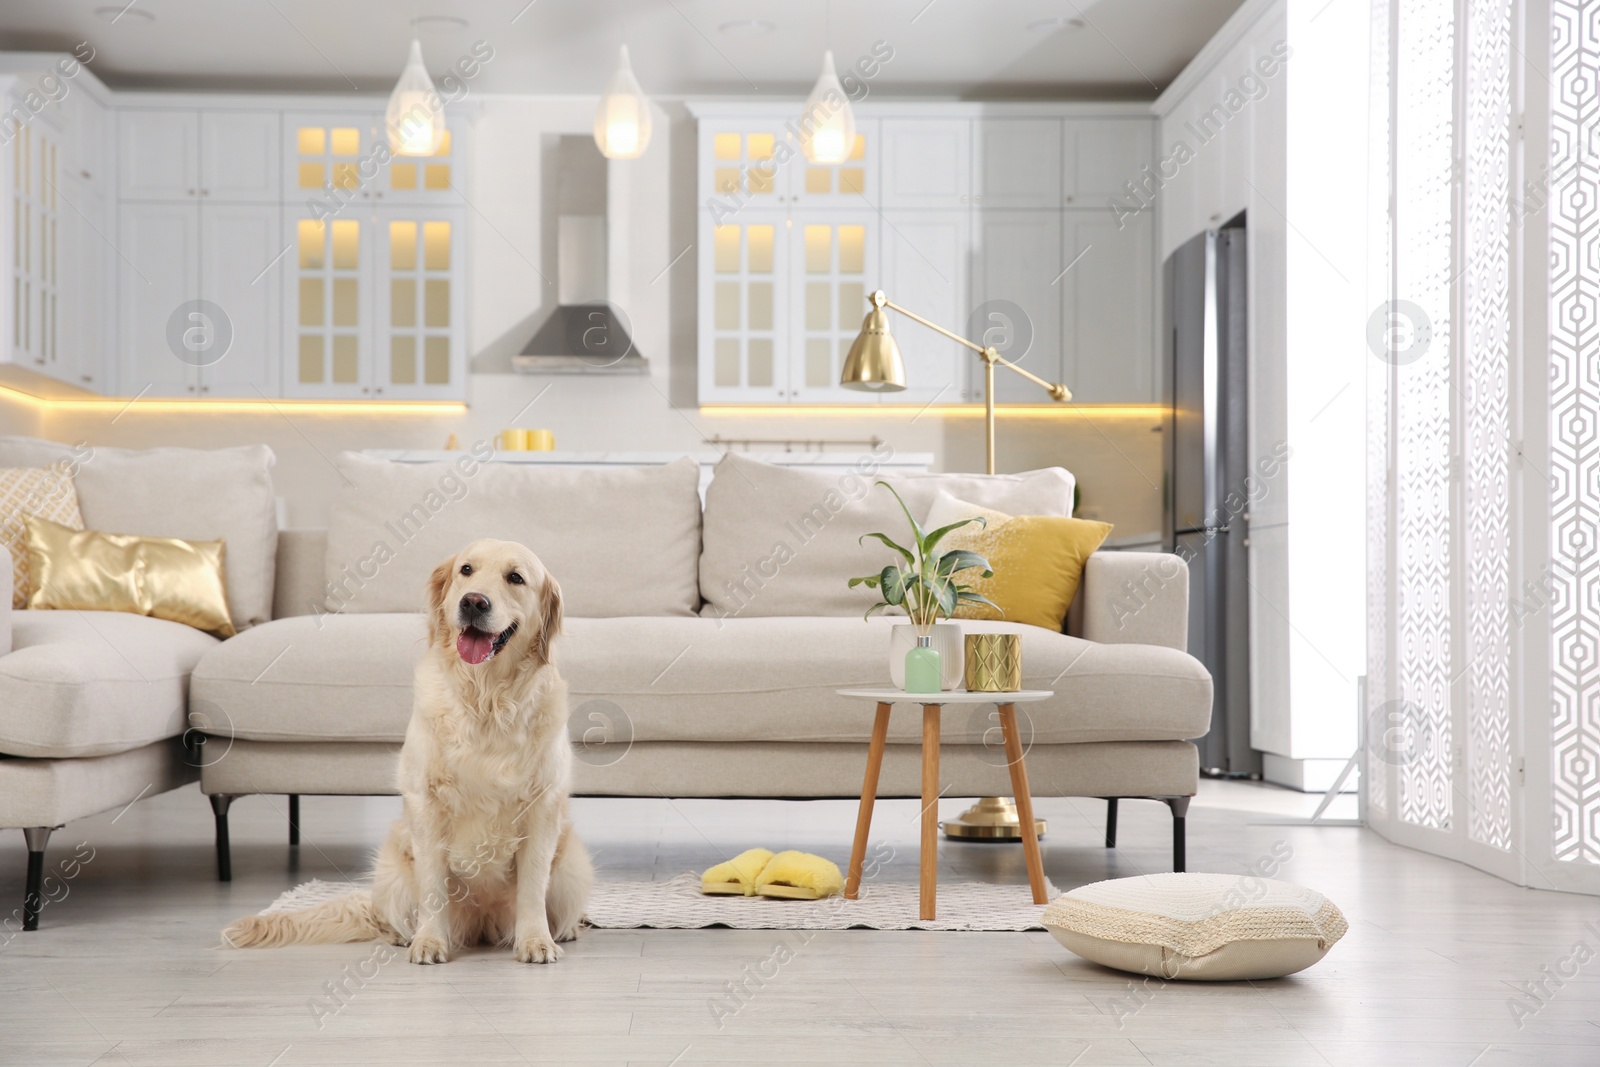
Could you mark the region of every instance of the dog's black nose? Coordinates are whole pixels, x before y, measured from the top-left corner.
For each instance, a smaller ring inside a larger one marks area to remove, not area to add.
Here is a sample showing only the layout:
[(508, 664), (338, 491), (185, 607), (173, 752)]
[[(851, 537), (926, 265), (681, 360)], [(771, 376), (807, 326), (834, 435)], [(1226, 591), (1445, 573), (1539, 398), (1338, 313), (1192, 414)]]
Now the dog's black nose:
[(491, 610), (491, 603), (488, 597), (480, 593), (466, 593), (462, 598), (460, 603), (463, 611), (475, 615), (485, 615)]

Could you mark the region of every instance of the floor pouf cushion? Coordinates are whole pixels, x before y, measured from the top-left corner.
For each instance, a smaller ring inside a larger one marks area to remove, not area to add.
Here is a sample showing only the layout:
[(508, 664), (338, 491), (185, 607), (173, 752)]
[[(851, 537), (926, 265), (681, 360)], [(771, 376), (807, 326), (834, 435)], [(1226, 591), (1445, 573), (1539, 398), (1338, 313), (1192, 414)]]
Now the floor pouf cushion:
[(1046, 909), (1042, 921), (1059, 942), (1077, 955), (1112, 968), (1170, 979), (1222, 981), (1275, 978), (1293, 974), (1319, 961), (1348, 928), (1340, 909), (1316, 891), (1287, 882), (1248, 876), (1194, 873), (1165, 873), (1097, 882), (1063, 894)]

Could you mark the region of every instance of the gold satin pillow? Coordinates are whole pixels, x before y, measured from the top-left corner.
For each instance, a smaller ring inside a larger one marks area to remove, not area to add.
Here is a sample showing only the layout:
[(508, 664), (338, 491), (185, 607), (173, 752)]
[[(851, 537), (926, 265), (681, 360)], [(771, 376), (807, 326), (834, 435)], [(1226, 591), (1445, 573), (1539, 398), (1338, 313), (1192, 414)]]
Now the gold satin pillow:
[(227, 603), (224, 541), (191, 542), (173, 538), (140, 537), (74, 529), (34, 516), (27, 523), (27, 548), (34, 587), (28, 606), (33, 609), (120, 611), (167, 619), (228, 638), (235, 634)]

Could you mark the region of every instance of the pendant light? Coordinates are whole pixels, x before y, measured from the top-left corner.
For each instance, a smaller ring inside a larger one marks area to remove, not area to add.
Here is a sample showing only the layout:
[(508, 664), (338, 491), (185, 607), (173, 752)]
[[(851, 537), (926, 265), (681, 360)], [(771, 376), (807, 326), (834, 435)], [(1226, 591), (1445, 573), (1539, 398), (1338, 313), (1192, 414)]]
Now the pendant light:
[(837, 75), (831, 50), (826, 50), (824, 55), (821, 73), (805, 104), (800, 123), (803, 153), (811, 163), (830, 165), (843, 163), (848, 159), (854, 147), (856, 129), (852, 108)]
[(388, 102), (385, 119), (389, 146), (395, 154), (403, 156), (431, 156), (437, 152), (445, 136), (446, 128), (442, 102), (424, 66), (420, 41), (413, 38), (406, 64)]
[(603, 155), (611, 159), (632, 159), (640, 157), (648, 146), (651, 134), (650, 105), (632, 71), (627, 46), (621, 45), (618, 64), (599, 103), (594, 120), (594, 139)]

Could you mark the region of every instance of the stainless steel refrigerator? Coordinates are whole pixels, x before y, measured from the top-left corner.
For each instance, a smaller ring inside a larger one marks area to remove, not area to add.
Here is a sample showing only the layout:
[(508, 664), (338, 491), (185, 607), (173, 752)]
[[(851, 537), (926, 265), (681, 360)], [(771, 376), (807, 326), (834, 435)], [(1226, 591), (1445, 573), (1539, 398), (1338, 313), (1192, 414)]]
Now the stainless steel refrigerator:
[(1187, 560), (1189, 573), (1189, 651), (1206, 665), (1215, 683), (1210, 733), (1198, 741), (1202, 772), (1213, 776), (1259, 777), (1262, 757), (1250, 745), (1248, 546), (1248, 499), (1246, 268), (1245, 230), (1241, 219), (1220, 229), (1199, 234), (1173, 252), (1164, 265), (1164, 337), (1166, 341), (1166, 401), (1168, 405), (1166, 512), (1168, 547)]

